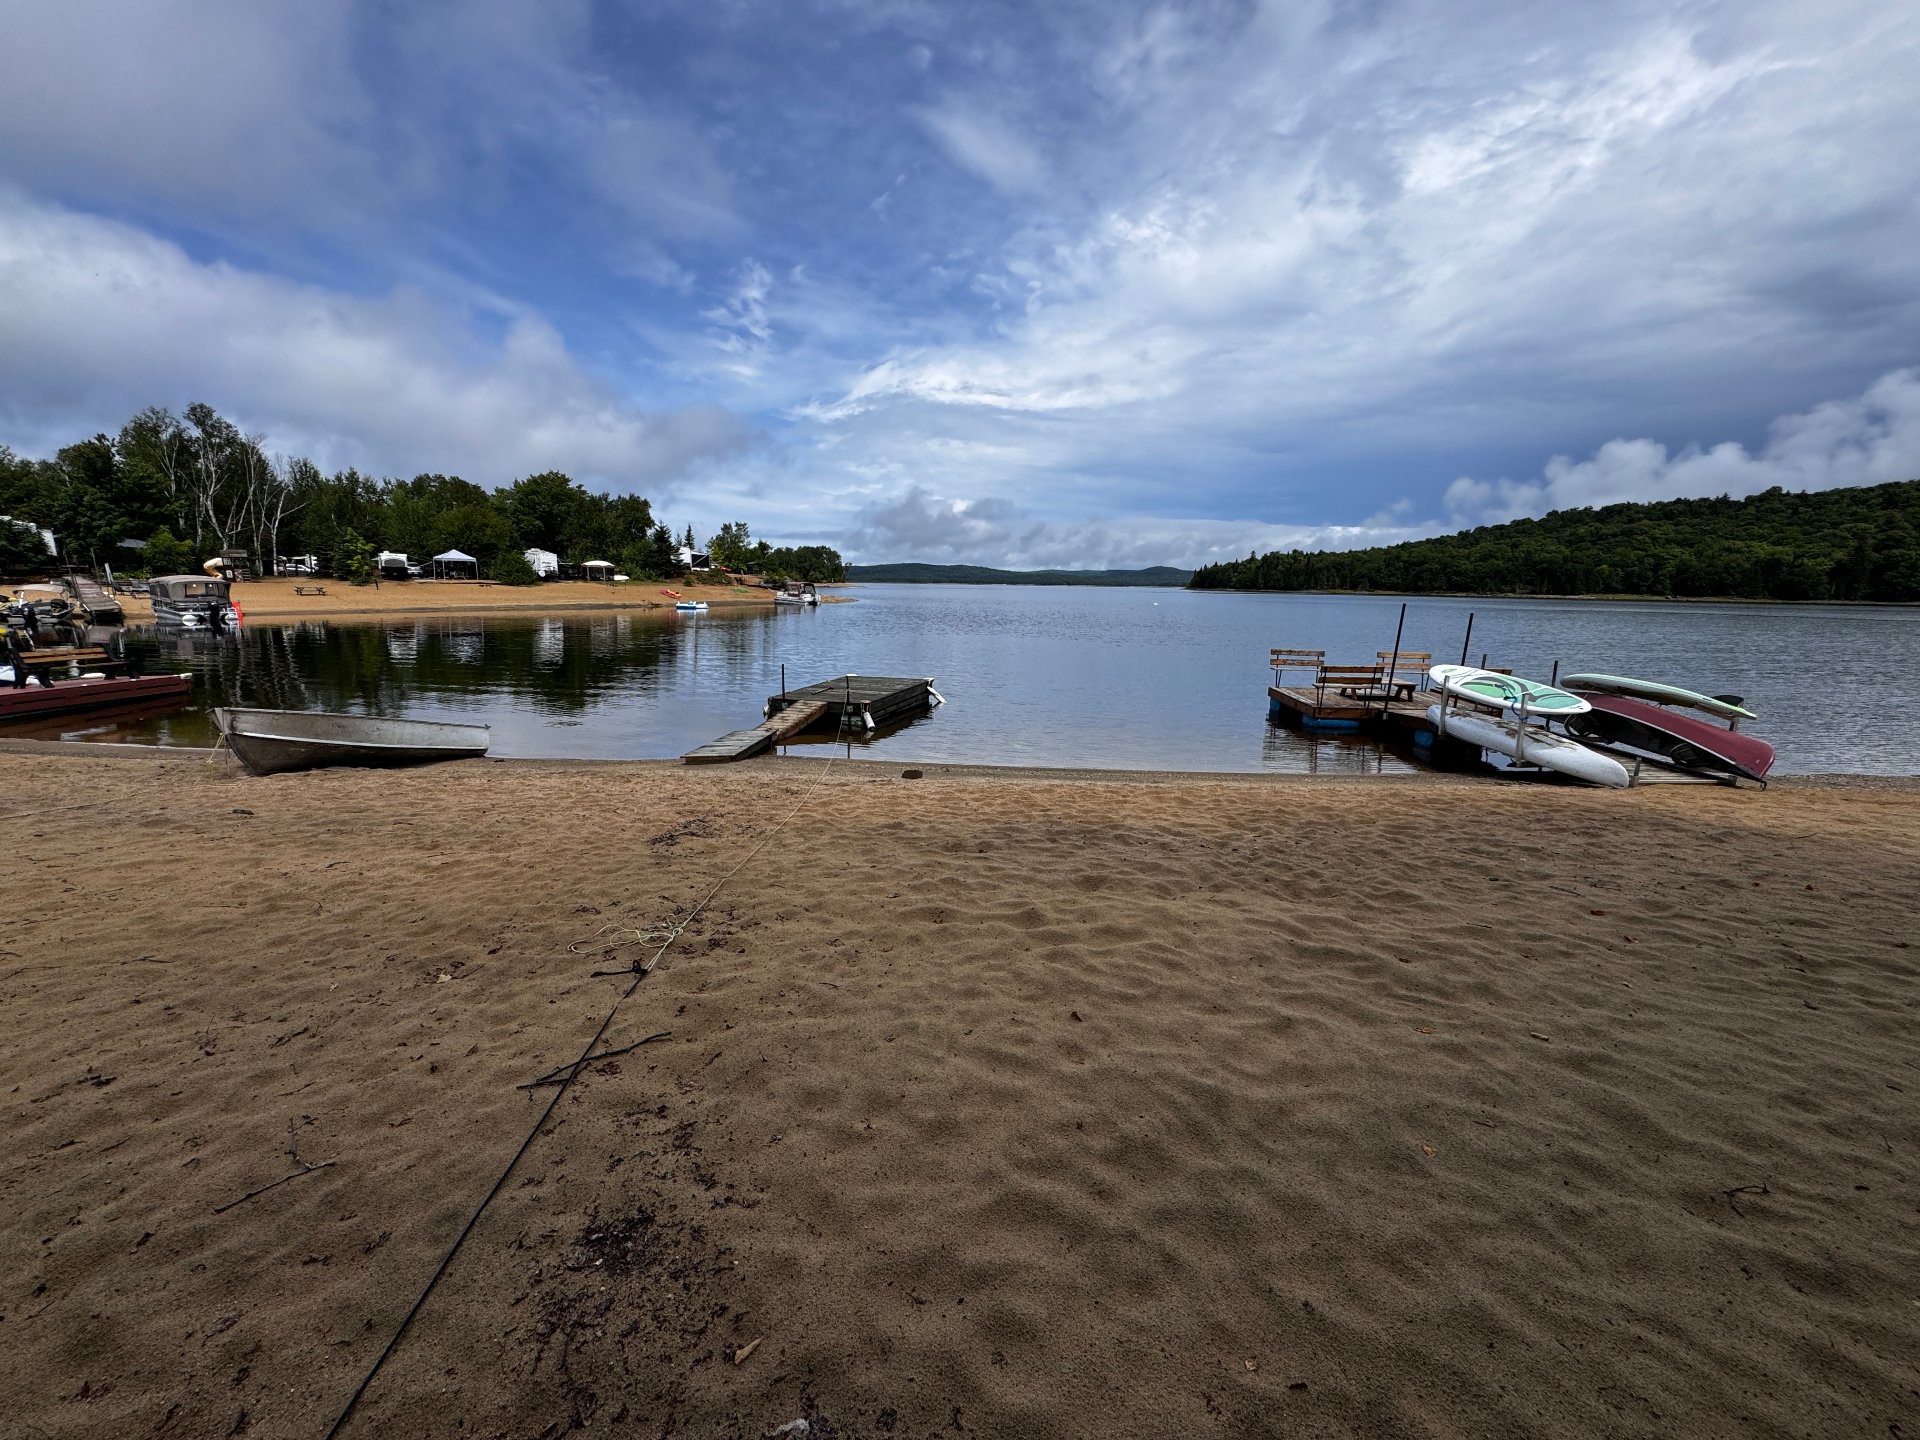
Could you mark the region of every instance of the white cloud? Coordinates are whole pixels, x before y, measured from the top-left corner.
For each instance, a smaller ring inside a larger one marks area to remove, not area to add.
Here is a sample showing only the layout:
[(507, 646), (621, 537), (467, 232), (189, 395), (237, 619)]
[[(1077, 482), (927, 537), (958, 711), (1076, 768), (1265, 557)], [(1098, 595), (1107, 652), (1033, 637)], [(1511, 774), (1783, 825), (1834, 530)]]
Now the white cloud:
[(704, 311), (702, 316), (712, 324), (714, 342), (725, 357), (724, 368), (737, 377), (748, 380), (757, 376), (774, 336), (768, 313), (768, 299), (774, 281), (768, 268), (751, 258), (740, 267), (734, 286), (721, 303)]
[(912, 113), (954, 162), (1010, 196), (1039, 193), (1047, 181), (1047, 170), (1037, 150), (1009, 124), (974, 107), (952, 102), (939, 106), (920, 108)]
[(1343, 549), (1396, 542), (1422, 532), (1401, 526), (1280, 526), (1255, 521), (1127, 516), (1071, 521), (1044, 521), (1006, 497), (990, 496), (961, 501), (938, 496), (919, 486), (909, 486), (901, 493), (867, 507), (856, 526), (840, 543), (852, 563), (964, 563), (1004, 568), (1127, 569), (1167, 565), (1187, 567), (1244, 557), (1250, 550)]
[(1548, 461), (1540, 478), (1528, 481), (1455, 479), (1444, 493), (1444, 508), (1454, 526), (1494, 523), (1561, 509), (1690, 497), (1751, 495), (1775, 486), (1796, 492), (1920, 479), (1920, 369), (1903, 369), (1884, 376), (1855, 399), (1825, 403), (1809, 411), (1774, 420), (1766, 444), (1755, 454), (1731, 440), (1708, 448), (1686, 447), (1674, 452), (1652, 439), (1614, 439), (1580, 462), (1559, 454)]
[(618, 490), (662, 492), (705, 464), (750, 447), (755, 435), (741, 419), (713, 406), (651, 414), (630, 404), (578, 367), (557, 331), (533, 313), (512, 312), (497, 340), (462, 313), (406, 289), (375, 298), (338, 293), (221, 263), (198, 263), (178, 247), (131, 226), (42, 205), (0, 190), (0, 396), (0, 418), (18, 449), (39, 454), (97, 428), (112, 428), (142, 405), (207, 399), (247, 428), (266, 431), (271, 447), (388, 474), (440, 469), (491, 485), (553, 467)]

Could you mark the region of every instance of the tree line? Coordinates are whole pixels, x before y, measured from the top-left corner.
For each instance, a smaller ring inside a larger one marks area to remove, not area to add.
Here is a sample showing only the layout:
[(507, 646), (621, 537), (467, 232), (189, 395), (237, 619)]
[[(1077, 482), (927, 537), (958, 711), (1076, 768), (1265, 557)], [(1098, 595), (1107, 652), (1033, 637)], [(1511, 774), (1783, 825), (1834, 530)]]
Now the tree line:
[[(277, 556), (314, 556), (317, 572), (352, 581), (370, 577), (378, 550), (424, 558), (456, 548), (475, 557), (485, 578), (531, 584), (538, 578), (523, 552), (537, 547), (570, 561), (605, 560), (635, 579), (671, 579), (686, 573), (680, 550), (700, 551), (691, 525), (678, 539), (644, 496), (597, 494), (557, 470), (530, 475), (495, 491), (453, 475), (422, 473), (410, 479), (376, 478), (351, 468), (326, 474), (310, 460), (269, 455), (260, 434), (247, 434), (203, 403), (177, 416), (160, 406), (142, 410), (111, 436), (104, 433), (62, 448), (51, 461), (25, 458), (0, 444), (0, 512), (17, 523), (0, 526), (0, 570), (18, 574), (46, 570), (50, 557), (31, 524), (53, 530), (69, 567), (151, 574), (198, 571), (202, 561), (223, 551), (246, 550), (259, 573), (274, 573)], [(706, 547), (716, 567), (778, 577), (833, 582), (845, 577), (840, 555), (826, 546), (778, 547), (751, 539), (746, 523), (730, 521)]]
[(1379, 591), (1396, 593), (1591, 594), (1799, 601), (1907, 602), (1920, 600), (1920, 480), (1793, 494), (1777, 486), (1752, 497), (1689, 499), (1574, 509), (1429, 539), (1353, 551), (1279, 551), (1199, 568), (1189, 585), (1194, 589)]

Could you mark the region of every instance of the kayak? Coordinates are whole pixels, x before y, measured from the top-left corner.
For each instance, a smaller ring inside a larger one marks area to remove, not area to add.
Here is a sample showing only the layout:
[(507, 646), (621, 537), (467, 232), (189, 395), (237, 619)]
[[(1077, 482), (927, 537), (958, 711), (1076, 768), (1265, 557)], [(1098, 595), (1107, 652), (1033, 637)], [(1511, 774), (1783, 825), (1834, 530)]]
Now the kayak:
[(1573, 691), (1623, 696), (1643, 701), (1695, 709), (1729, 720), (1758, 718), (1753, 712), (1732, 701), (1666, 684), (1613, 675), (1583, 673), (1563, 676), (1562, 685)]

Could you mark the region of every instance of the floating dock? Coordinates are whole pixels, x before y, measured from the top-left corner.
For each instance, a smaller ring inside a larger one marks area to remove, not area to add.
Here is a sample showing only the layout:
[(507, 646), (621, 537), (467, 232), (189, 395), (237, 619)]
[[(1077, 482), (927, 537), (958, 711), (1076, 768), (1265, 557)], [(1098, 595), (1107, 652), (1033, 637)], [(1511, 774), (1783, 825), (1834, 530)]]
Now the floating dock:
[(765, 706), (766, 719), (758, 726), (725, 734), (681, 756), (689, 764), (724, 763), (748, 758), (815, 725), (831, 721), (847, 730), (870, 733), (888, 724), (920, 714), (943, 702), (930, 678), (846, 675), (770, 696)]
[(1414, 691), (1409, 698), (1386, 700), (1353, 696), (1329, 687), (1299, 686), (1293, 687), (1269, 686), (1269, 720), (1297, 725), (1303, 729), (1318, 733), (1348, 733), (1377, 728), (1430, 732), (1433, 728), (1426, 718), (1427, 708), (1442, 698), (1434, 691)]

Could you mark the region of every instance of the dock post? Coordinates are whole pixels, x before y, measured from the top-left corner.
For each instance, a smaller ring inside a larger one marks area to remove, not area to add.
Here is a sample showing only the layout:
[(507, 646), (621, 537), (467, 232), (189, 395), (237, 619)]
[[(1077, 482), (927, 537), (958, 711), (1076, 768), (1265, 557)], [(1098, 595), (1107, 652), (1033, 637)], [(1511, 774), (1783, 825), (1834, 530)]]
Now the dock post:
[(1463, 642), (1460, 664), (1464, 666), (1467, 662), (1471, 637), (1474, 621), (1474, 612), (1470, 611), (1468, 616), (1466, 630)]
[(783, 701), (787, 699), (786, 665), (782, 662), (781, 669), (781, 694)]
[(1393, 685), (1403, 633), (1407, 603), (1403, 601), (1400, 610), (1391, 662), (1385, 677), (1380, 709), (1380, 715), (1384, 720), (1393, 691)]

